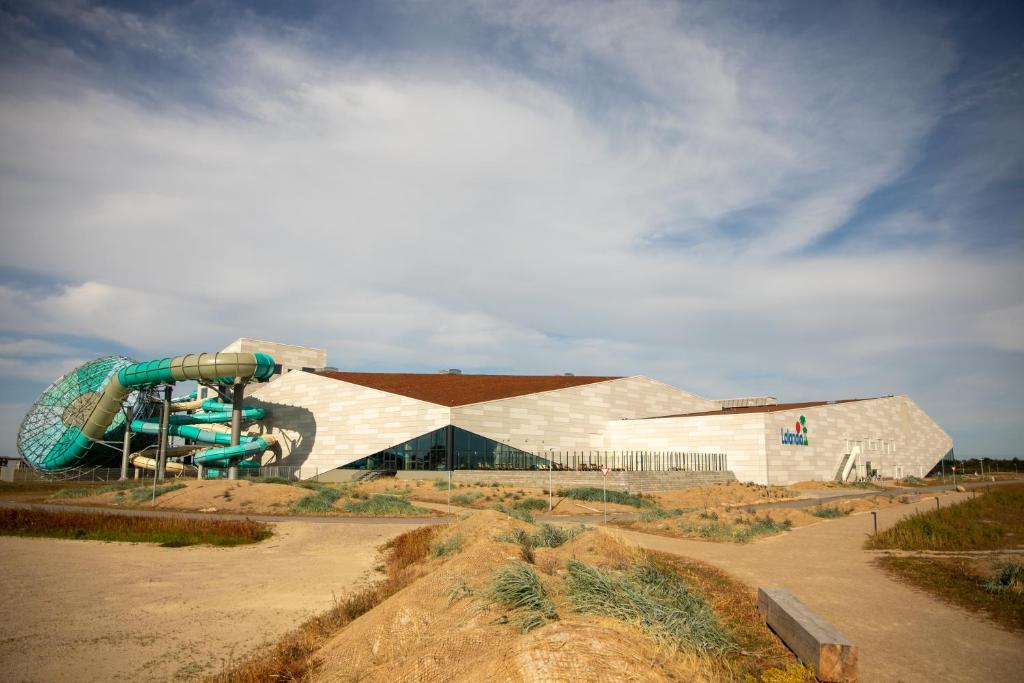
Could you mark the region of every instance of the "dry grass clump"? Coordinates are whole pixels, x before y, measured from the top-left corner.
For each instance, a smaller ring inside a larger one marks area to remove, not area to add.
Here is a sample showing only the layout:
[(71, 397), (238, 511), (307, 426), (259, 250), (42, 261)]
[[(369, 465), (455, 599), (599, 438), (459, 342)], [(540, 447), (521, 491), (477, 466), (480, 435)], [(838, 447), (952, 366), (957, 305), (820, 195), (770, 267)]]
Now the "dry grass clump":
[(130, 480), (126, 481), (119, 481), (97, 486), (83, 486), (71, 488), (64, 488), (52, 493), (51, 498), (56, 499), (69, 499), (93, 496), (113, 492), (120, 492), (139, 488), (147, 485), (146, 480)]
[(736, 648), (736, 643), (720, 624), (713, 611), (704, 599), (696, 594), (669, 568), (651, 560), (626, 572), (608, 572), (576, 560), (569, 560), (567, 584), (569, 599), (578, 612), (601, 614), (615, 618), (643, 629), (663, 643), (680, 649), (719, 654)]
[(555, 608), (539, 578), (530, 566), (520, 561), (512, 560), (497, 570), (485, 593), (492, 602), (501, 604), (510, 609), (520, 613), (516, 622), (525, 634), (533, 628), (543, 625), (546, 619), (553, 620), (558, 618)]
[(985, 613), (996, 622), (1009, 629), (1024, 631), (1024, 566), (1016, 563), (996, 563), (993, 567), (988, 560), (959, 557), (890, 556), (886, 555), (876, 559), (876, 563), (896, 578), (928, 592), (940, 599), (972, 611)]
[(211, 678), (213, 683), (265, 683), (269, 681), (290, 681), (307, 680), (319, 662), (316, 656), (317, 651), (328, 639), (354, 620), (372, 609), (419, 578), (416, 566), (430, 555), (431, 541), (438, 527), (421, 527), (398, 536), (381, 547), (387, 553), (384, 565), (385, 577), (381, 582), (365, 588), (337, 603), (331, 610), (308, 621), (279, 640), (274, 648), (259, 651), (250, 659)]
[(1012, 485), (989, 489), (977, 498), (936, 510), (915, 514), (905, 518), (892, 527), (869, 538), (864, 546), (870, 549), (887, 549), (953, 551), (990, 550), (1019, 546), (1024, 538), (1024, 485)]
[(147, 500), (151, 500), (171, 492), (186, 488), (186, 484), (178, 482), (154, 487), (136, 488), (131, 491), (131, 500), (134, 502), (143, 502)]
[(268, 524), (249, 521), (201, 520), (171, 517), (144, 517), (86, 512), (0, 509), (0, 534), (7, 535), (107, 541), (156, 543), (166, 547), (178, 547), (201, 544), (228, 546), (259, 542), (273, 535)]

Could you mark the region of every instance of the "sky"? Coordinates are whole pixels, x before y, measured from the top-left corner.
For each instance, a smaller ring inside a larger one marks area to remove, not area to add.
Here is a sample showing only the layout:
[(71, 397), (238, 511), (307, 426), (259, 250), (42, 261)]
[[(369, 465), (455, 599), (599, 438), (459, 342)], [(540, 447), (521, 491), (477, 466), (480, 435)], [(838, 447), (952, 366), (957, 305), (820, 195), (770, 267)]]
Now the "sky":
[(244, 336), (326, 348), (330, 364), (346, 370), (646, 375), (710, 398), (765, 395), (792, 402), (907, 393), (952, 436), (958, 457), (1024, 455), (1024, 43), (1024, 4), (988, 2), (551, 2), (237, 2), (214, 0), (174, 3), (0, 0), (0, 453), (14, 452), (18, 424), (39, 391), (76, 364), (117, 353), (140, 360), (219, 349)]

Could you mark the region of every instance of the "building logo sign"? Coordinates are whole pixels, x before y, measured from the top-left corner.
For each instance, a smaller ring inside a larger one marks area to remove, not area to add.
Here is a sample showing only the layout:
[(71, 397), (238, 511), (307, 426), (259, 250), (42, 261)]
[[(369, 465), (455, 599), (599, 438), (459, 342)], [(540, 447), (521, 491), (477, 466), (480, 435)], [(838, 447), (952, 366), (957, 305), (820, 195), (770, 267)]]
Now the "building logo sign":
[(806, 421), (805, 416), (800, 416), (799, 420), (795, 424), (795, 431), (791, 431), (787, 429), (781, 429), (781, 443), (785, 445), (808, 445)]

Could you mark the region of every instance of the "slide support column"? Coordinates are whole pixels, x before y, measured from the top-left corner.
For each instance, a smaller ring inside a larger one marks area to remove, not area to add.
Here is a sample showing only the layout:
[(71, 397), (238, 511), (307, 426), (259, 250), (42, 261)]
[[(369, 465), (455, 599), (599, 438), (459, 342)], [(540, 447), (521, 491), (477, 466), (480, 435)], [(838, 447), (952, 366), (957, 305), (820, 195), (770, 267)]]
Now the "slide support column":
[(128, 468), (131, 446), (131, 431), (130, 431), (132, 412), (130, 406), (124, 406), (123, 409), (125, 417), (125, 428), (123, 440), (123, 449), (120, 476), (120, 481), (126, 481), (128, 478)]
[[(241, 427), (241, 418), (243, 405), (244, 391), (244, 383), (240, 381), (236, 378), (233, 388), (232, 398), (233, 402), (232, 406), (231, 427), (231, 445), (236, 446), (240, 445)], [(233, 480), (238, 478), (239, 466), (235, 463), (229, 466), (228, 475), (228, 480)]]
[(155, 474), (155, 478), (161, 480), (165, 479), (166, 456), (169, 438), (169, 422), (172, 388), (169, 384), (164, 386), (164, 396), (162, 404), (160, 434), (159, 438), (157, 470)]

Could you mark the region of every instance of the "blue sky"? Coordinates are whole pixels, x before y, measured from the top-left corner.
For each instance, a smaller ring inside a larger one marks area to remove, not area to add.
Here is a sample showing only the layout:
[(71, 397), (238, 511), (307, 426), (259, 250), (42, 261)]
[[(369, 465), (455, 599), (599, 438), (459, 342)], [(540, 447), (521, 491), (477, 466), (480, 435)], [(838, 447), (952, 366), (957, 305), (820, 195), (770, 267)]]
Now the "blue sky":
[(219, 349), (240, 335), (327, 347), (332, 364), (346, 369), (429, 371), (448, 366), (483, 372), (645, 374), (711, 398), (770, 393), (785, 401), (908, 393), (953, 435), (958, 456), (1024, 455), (1024, 52), (1020, 3), (935, 3), (637, 2), (176, 3), (0, 2), (0, 452), (13, 452), (19, 419), (38, 392), (64, 371), (96, 356), (119, 352), (140, 359)]

